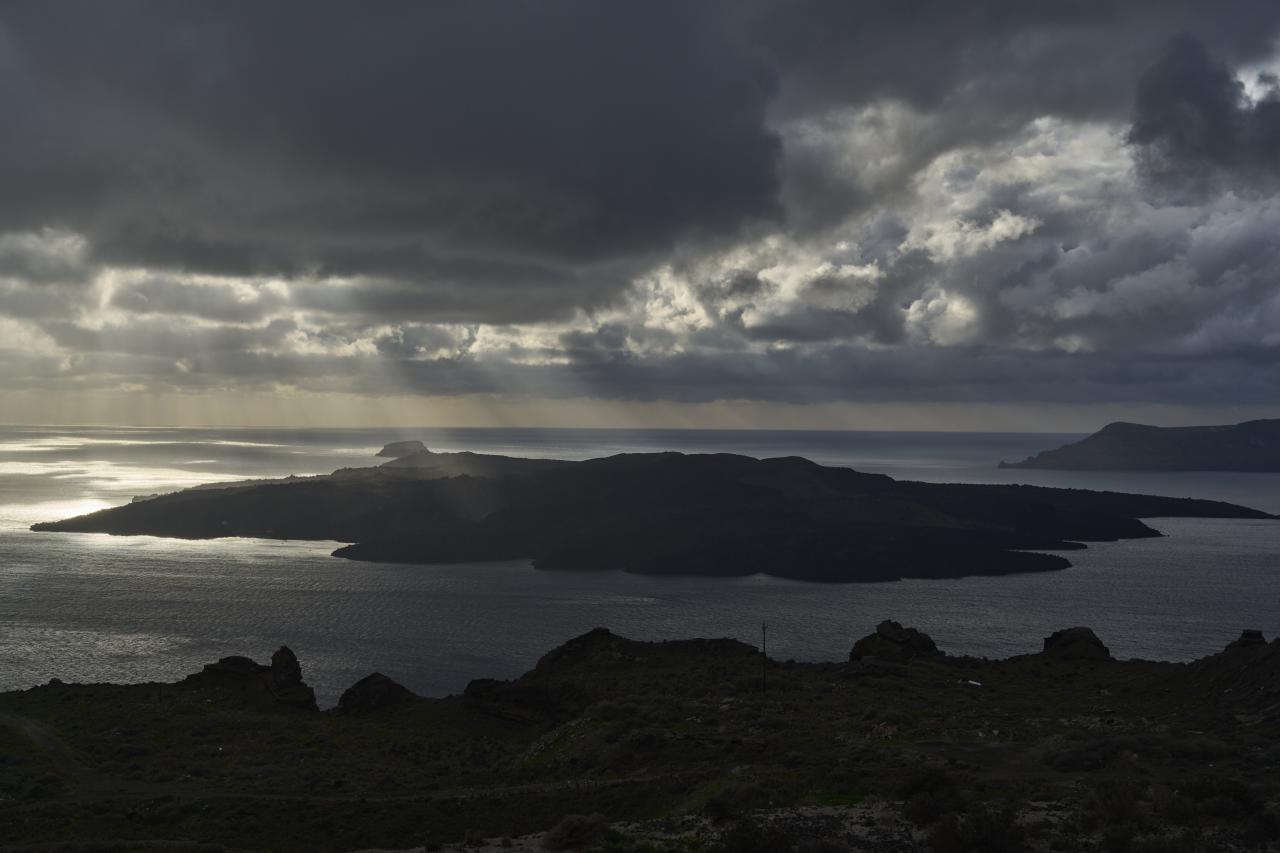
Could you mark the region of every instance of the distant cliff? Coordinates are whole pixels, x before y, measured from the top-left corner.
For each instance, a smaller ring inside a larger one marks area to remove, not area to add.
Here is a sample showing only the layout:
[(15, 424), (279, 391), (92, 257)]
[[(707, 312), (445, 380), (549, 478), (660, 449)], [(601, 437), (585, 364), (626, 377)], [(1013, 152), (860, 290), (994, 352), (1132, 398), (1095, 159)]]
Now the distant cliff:
[(395, 459), (429, 452), (422, 442), (417, 440), (407, 440), (388, 443), (378, 452), (377, 457), (387, 457)]
[(1217, 502), (1025, 486), (914, 483), (817, 464), (798, 457), (759, 460), (736, 455), (628, 454), (577, 462), (424, 451), (373, 468), (340, 470), (332, 475), (271, 482), (242, 482), (215, 489), (192, 489), (67, 520), (35, 525), (35, 530), (165, 536), (197, 539), (233, 536), (353, 542), (335, 553), (356, 560), (417, 563), (468, 562), (530, 558), (538, 568), (730, 576), (760, 573), (816, 581), (868, 581), (1054, 570), (1070, 565), (1062, 556), (1033, 552), (1079, 548), (1081, 542), (1159, 536), (1139, 518), (1165, 516), (1268, 518), (1266, 513)]
[(1000, 468), (1031, 469), (1152, 471), (1206, 470), (1246, 472), (1280, 472), (1280, 419), (1250, 421), (1236, 425), (1168, 428), (1121, 422), (1112, 423), (1085, 439), (1056, 449), (1042, 452), (1020, 462), (1001, 462)]

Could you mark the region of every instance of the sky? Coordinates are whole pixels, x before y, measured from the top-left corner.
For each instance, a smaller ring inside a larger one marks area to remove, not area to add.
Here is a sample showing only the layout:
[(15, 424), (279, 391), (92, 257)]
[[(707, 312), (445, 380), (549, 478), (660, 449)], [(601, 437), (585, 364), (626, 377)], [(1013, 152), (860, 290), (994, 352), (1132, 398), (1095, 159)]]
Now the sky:
[(540, 425), (1089, 430), (1116, 418), (1178, 425), (1280, 415), (1280, 5), (1272, 0), (892, 0), (729, 0), (381, 2), (0, 2), (0, 422), (270, 425)]

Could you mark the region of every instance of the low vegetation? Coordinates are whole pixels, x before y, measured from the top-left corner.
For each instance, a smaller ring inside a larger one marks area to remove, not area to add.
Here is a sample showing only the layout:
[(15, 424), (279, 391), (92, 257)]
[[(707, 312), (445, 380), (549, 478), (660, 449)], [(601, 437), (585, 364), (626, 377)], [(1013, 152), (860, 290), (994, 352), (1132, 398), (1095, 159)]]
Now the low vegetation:
[(378, 686), (338, 711), (281, 703), (269, 667), (233, 678), (210, 671), (175, 685), (51, 685), (0, 695), (0, 843), (15, 850), (551, 850), (832, 853), (836, 851), (1096, 851), (1130, 853), (1280, 849), (1280, 645), (1255, 638), (1191, 665), (1081, 658), (1046, 653), (993, 662), (927, 653), (900, 664), (865, 654), (842, 665), (768, 661), (767, 691), (762, 688), (759, 651), (731, 640), (637, 643), (598, 629), (547, 654), (533, 671), (512, 682), (476, 681), (463, 696), (428, 700)]

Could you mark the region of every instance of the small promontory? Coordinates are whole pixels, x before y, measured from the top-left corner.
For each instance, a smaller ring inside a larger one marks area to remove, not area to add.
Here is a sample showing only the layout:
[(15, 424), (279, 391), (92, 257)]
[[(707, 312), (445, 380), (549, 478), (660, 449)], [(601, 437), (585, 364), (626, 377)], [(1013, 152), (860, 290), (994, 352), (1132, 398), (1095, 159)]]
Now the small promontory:
[(427, 448), (420, 440), (406, 440), (388, 443), (377, 453), (377, 457), (397, 459), (428, 452)]
[(1222, 426), (1164, 427), (1121, 422), (1112, 423), (1087, 438), (1055, 449), (1042, 452), (1018, 462), (1000, 462), (1000, 468), (1027, 469), (1145, 471), (1193, 471), (1280, 472), (1280, 419), (1269, 419)]

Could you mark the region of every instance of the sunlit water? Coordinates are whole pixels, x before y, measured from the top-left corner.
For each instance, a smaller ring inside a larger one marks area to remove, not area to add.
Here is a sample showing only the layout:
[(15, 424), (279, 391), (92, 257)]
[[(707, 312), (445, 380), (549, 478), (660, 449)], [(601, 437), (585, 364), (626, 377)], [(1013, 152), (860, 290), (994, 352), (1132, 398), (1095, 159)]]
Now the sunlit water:
[(281, 642), (295, 648), (324, 705), (368, 671), (378, 670), (429, 696), (459, 691), (473, 677), (510, 677), (526, 670), (549, 648), (598, 624), (642, 640), (724, 635), (757, 642), (761, 621), (768, 621), (771, 653), (782, 658), (833, 660), (883, 617), (923, 627), (948, 651), (996, 657), (1034, 651), (1049, 631), (1075, 624), (1091, 624), (1118, 655), (1187, 660), (1221, 647), (1247, 626), (1280, 633), (1280, 522), (1158, 519), (1152, 522), (1166, 538), (1107, 544), (1068, 554), (1075, 566), (1063, 572), (995, 578), (821, 586), (760, 576), (732, 579), (646, 577), (619, 573), (547, 573), (521, 562), (451, 566), (406, 566), (353, 563), (328, 556), (335, 543), (218, 540), (207, 542), (28, 532), (27, 525), (121, 503), (133, 496), (226, 479), (326, 472), (339, 467), (373, 464), (375, 450), (388, 440), (415, 436), (434, 448), (573, 458), (644, 449), (739, 452), (762, 456), (800, 454), (821, 462), (933, 481), (1024, 482), (1224, 499), (1280, 513), (1280, 476), (1208, 473), (1139, 475), (995, 470), (995, 465), (1074, 438), (1044, 435), (532, 430), (311, 431), (0, 428), (0, 689), (30, 686), (50, 679), (132, 681), (175, 679), (220, 656), (241, 652), (264, 660)]

